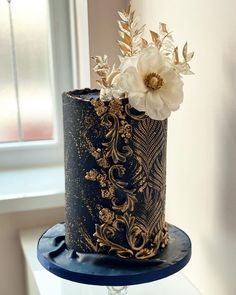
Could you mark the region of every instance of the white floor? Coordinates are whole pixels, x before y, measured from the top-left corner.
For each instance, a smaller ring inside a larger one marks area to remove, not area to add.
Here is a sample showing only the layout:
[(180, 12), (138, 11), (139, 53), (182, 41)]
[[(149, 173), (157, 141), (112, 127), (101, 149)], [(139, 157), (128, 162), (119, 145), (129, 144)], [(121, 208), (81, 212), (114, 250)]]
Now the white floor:
[[(107, 294), (106, 287), (85, 285), (76, 283), (59, 278), (45, 270), (40, 264), (37, 259), (36, 251), (37, 247), (37, 241), (40, 236), (44, 232), (45, 228), (39, 228), (20, 232), (20, 237), (22, 246), (26, 261), (26, 271), (27, 277), (28, 295), (72, 295), (76, 294), (85, 295), (91, 295), (95, 294), (98, 295)], [(146, 284), (131, 286), (128, 289), (128, 295), (143, 295), (145, 291), (150, 295), (198, 295), (202, 295), (192, 284), (188, 278), (181, 272), (164, 279)]]

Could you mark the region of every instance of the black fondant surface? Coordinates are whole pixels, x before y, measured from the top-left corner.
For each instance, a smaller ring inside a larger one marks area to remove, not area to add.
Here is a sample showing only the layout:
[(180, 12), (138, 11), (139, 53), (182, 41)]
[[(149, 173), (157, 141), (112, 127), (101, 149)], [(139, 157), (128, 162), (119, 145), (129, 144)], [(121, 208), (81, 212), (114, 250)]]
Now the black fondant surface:
[(158, 259), (154, 260), (139, 261), (135, 260), (127, 260), (120, 258), (116, 258), (110, 255), (92, 254), (84, 254), (68, 249), (65, 243), (65, 228), (64, 224), (57, 224), (45, 232), (39, 240), (37, 249), (37, 253), (39, 261), (47, 270), (60, 277), (69, 280), (81, 283), (96, 285), (103, 285), (118, 286), (139, 284), (161, 279), (171, 275), (182, 269), (188, 262), (191, 256), (191, 242), (186, 233), (173, 225), (169, 225), (169, 229), (170, 239), (168, 247), (162, 252)]
[(93, 107), (89, 101), (93, 98), (99, 98), (99, 90), (77, 90), (70, 93), (64, 93), (63, 98), (64, 138), (65, 146), (65, 175), (66, 205), (65, 210), (66, 238), (67, 244), (72, 248), (80, 252), (93, 252), (86, 240), (86, 236), (89, 236), (95, 245), (97, 239), (93, 238), (94, 228), (94, 224), (99, 222), (98, 214), (96, 214), (99, 203), (99, 184), (95, 182), (90, 182), (85, 179), (85, 175), (88, 170), (99, 168), (95, 160), (90, 154), (87, 149), (86, 137), (100, 145), (104, 139), (100, 132), (99, 120)]
[[(69, 92), (63, 95), (63, 99), (65, 147), (66, 213), (66, 243), (70, 248), (82, 253), (96, 253), (97, 240), (94, 236), (96, 224), (101, 224), (99, 217), (99, 209), (106, 208), (112, 210), (111, 200), (102, 198), (101, 193), (101, 189), (99, 183), (86, 180), (85, 177), (86, 173), (92, 169), (99, 169), (98, 163), (88, 150), (88, 141), (92, 143), (95, 148), (101, 148), (104, 142), (107, 142), (106, 131), (101, 125), (101, 121), (90, 102), (92, 98), (99, 98), (99, 90), (92, 90), (86, 89)], [(167, 122), (159, 122), (146, 118), (147, 124), (146, 132), (150, 132), (142, 139), (145, 140), (151, 138), (154, 143), (156, 142), (156, 146), (147, 144), (145, 148), (147, 159), (137, 162), (138, 154), (132, 138), (129, 144), (134, 153), (122, 164), (126, 172), (120, 179), (116, 174), (117, 179), (128, 184), (127, 188), (136, 190), (135, 196), (137, 199), (134, 210), (128, 213), (135, 217), (135, 221), (140, 228), (146, 229), (150, 227), (147, 246), (151, 245), (165, 224), (164, 216), (165, 200), (165, 178), (166, 144), (166, 128)], [(120, 245), (129, 248), (130, 246), (127, 241), (127, 229), (125, 228), (120, 230), (116, 238), (115, 242)], [(133, 132), (138, 132), (142, 135), (143, 131), (139, 121), (135, 120), (126, 115), (126, 120), (132, 127)], [(121, 190), (117, 190), (116, 195), (120, 203), (127, 195)], [(139, 175), (139, 179), (134, 180), (134, 176), (142, 167), (145, 172), (145, 177)], [(122, 150), (123, 139), (118, 141), (118, 149)], [(122, 103), (124, 106), (128, 104), (128, 99), (123, 99)], [(102, 253), (108, 253), (109, 249), (104, 248)], [(155, 150), (159, 150), (159, 154), (155, 156)], [(141, 184), (142, 180), (145, 188), (141, 189)], [(154, 189), (158, 185), (161, 189)], [(158, 130), (161, 131), (158, 135)]]

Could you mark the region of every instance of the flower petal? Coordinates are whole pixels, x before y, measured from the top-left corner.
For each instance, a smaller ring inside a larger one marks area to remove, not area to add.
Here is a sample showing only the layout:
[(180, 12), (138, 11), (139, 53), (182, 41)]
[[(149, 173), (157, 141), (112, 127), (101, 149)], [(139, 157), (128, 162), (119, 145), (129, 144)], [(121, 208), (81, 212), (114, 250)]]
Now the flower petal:
[(142, 77), (148, 74), (153, 72), (155, 73), (159, 73), (159, 72), (165, 64), (166, 62), (164, 59), (164, 57), (157, 48), (151, 47), (148, 48), (143, 50), (141, 54), (140, 55), (137, 65), (137, 68), (139, 73)]
[(138, 56), (132, 56), (130, 57), (122, 57), (120, 67), (120, 71), (123, 72), (130, 67), (135, 67), (137, 66)]
[(179, 77), (179, 76), (172, 68), (168, 67), (163, 67), (160, 71), (160, 73), (159, 73), (163, 80), (166, 82), (170, 81)]
[(146, 111), (146, 97), (144, 93), (132, 92), (134, 93), (130, 93), (128, 98), (129, 100), (130, 105), (134, 108), (139, 111), (144, 112)]
[(165, 104), (163, 107), (159, 112), (158, 116), (158, 120), (162, 120), (161, 121), (166, 119), (171, 115), (171, 111), (169, 109)]
[(162, 87), (159, 89), (159, 93), (162, 99), (167, 106), (173, 111), (177, 110), (179, 107), (179, 106), (183, 101), (184, 96), (183, 89), (183, 84), (181, 80), (174, 80), (167, 83)]
[(162, 112), (163, 108), (165, 109), (165, 106), (157, 90), (154, 92), (149, 92), (147, 96), (146, 103), (146, 112), (149, 117), (155, 120), (163, 120), (163, 116), (161, 112)]
[(161, 110), (152, 111), (154, 110), (149, 110), (145, 113), (152, 119), (161, 121), (166, 119), (170, 116), (171, 112), (165, 104)]
[(179, 107), (180, 105), (183, 101), (183, 95), (184, 97), (183, 91), (183, 87), (180, 85), (172, 85), (171, 87), (161, 88), (159, 91), (159, 93), (163, 101), (168, 107), (171, 111), (176, 111)]
[(168, 94), (163, 95), (165, 96), (161, 95), (161, 97), (162, 99), (167, 106), (171, 111), (175, 111), (179, 109), (180, 105), (180, 102), (177, 101), (171, 98), (173, 97), (167, 95), (170, 95)]
[(163, 102), (158, 92), (159, 91), (149, 91), (147, 94), (147, 99), (146, 104), (147, 108), (150, 108), (160, 110), (163, 106)]
[(146, 92), (146, 88), (142, 79), (139, 75), (135, 67), (129, 67), (125, 72), (120, 74), (119, 81), (119, 87), (123, 90), (129, 93), (130, 92)]

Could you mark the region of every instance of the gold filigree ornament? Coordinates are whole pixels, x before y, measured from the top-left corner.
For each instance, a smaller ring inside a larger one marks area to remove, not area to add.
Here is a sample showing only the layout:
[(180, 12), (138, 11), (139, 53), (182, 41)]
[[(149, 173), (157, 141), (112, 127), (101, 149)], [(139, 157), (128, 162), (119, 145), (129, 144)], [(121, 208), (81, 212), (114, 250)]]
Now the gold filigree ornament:
[(114, 186), (110, 184), (110, 183), (109, 181), (108, 186), (106, 189), (102, 189), (101, 192), (102, 198), (107, 199), (112, 199), (115, 195), (115, 188)]
[[(144, 171), (142, 167), (141, 155), (138, 151), (137, 163), (141, 163), (137, 168), (137, 172), (134, 177), (134, 184), (138, 183), (138, 189), (133, 189), (128, 187), (128, 183), (122, 180), (126, 173), (126, 170), (123, 164), (134, 153), (129, 145), (130, 139), (134, 140), (132, 137), (132, 130), (131, 126), (125, 119), (130, 116), (140, 124), (137, 132), (143, 132), (143, 128), (149, 130), (155, 129), (155, 133), (160, 139), (155, 146), (155, 138), (151, 137), (150, 139), (144, 136), (143, 140), (146, 141), (147, 147), (151, 151), (150, 158), (150, 170), (154, 162), (155, 154), (159, 154), (158, 149), (163, 149), (163, 139), (165, 135), (163, 130), (160, 126), (160, 122), (151, 120), (141, 114), (137, 114), (133, 113), (129, 105), (123, 106), (122, 102), (114, 100), (106, 104), (106, 112), (100, 118), (101, 125), (107, 130), (106, 135), (107, 142), (103, 143), (102, 147), (96, 149), (90, 145), (90, 151), (91, 155), (95, 156), (96, 161), (99, 162), (100, 157), (104, 156), (110, 166), (105, 168), (100, 165), (100, 171), (93, 169), (86, 174), (86, 180), (99, 182), (101, 189), (101, 197), (110, 200), (111, 208), (99, 208), (99, 218), (103, 224), (96, 224), (94, 236), (97, 238), (98, 250), (102, 251), (106, 249), (123, 258), (134, 257), (138, 259), (146, 259), (157, 255), (158, 248), (166, 246), (168, 239), (168, 231), (165, 231), (165, 222), (163, 225), (163, 215), (159, 216), (155, 210), (160, 209), (162, 205), (161, 201), (154, 203), (154, 199), (148, 201), (150, 191), (149, 186), (146, 182), (148, 181), (148, 167), (144, 165)], [(137, 219), (132, 213), (137, 202), (137, 193), (141, 190), (148, 195), (146, 198), (147, 205), (151, 207), (149, 213), (150, 223), (146, 223), (144, 218), (141, 217)], [(119, 244), (119, 236), (123, 231), (125, 234), (127, 246)], [(119, 191), (126, 196), (121, 203), (118, 192)], [(96, 107), (102, 105), (91, 100), (96, 112)], [(117, 144), (123, 139), (123, 147), (119, 144), (120, 151)], [(145, 183), (140, 182), (140, 177)], [(149, 120), (152, 125), (148, 125)], [(162, 186), (157, 188), (162, 190)], [(150, 140), (154, 142), (149, 144)], [(143, 189), (140, 188), (145, 185)], [(152, 241), (151, 245), (149, 241)]]
[(106, 114), (107, 108), (102, 100), (100, 100), (92, 99), (91, 102), (92, 105), (94, 106), (96, 113), (99, 117), (103, 115), (105, 112)]
[(90, 171), (86, 173), (85, 178), (87, 180), (96, 181), (97, 180), (98, 172), (94, 169), (90, 170)]
[(100, 210), (99, 213), (99, 217), (103, 223), (104, 222), (106, 224), (111, 225), (113, 222), (115, 217), (115, 213), (112, 211), (106, 208), (104, 208)]
[(124, 120), (123, 121), (122, 119), (120, 128), (119, 133), (120, 133), (122, 138), (124, 138), (125, 143), (128, 143), (128, 140), (131, 138), (132, 134), (132, 126), (129, 124)]
[(123, 106), (119, 104), (119, 108), (114, 108), (114, 101), (111, 101), (109, 105), (109, 109), (107, 113), (105, 113), (101, 119), (101, 124), (109, 129), (108, 134), (107, 132), (106, 137), (109, 141), (103, 144), (103, 145), (106, 149), (106, 156), (107, 158), (111, 157), (114, 163), (116, 164), (120, 161), (121, 162), (125, 162), (127, 157), (132, 155), (132, 151), (130, 147), (127, 145), (123, 146), (122, 150), (121, 152), (118, 148), (118, 143), (120, 131), (120, 118), (124, 119), (124, 115), (122, 115), (123, 111), (124, 113)]
[(124, 108), (122, 104), (122, 101), (118, 98), (116, 98), (112, 100), (111, 101), (109, 105), (110, 106), (109, 113), (115, 115), (121, 119), (125, 119), (125, 117), (123, 113)]

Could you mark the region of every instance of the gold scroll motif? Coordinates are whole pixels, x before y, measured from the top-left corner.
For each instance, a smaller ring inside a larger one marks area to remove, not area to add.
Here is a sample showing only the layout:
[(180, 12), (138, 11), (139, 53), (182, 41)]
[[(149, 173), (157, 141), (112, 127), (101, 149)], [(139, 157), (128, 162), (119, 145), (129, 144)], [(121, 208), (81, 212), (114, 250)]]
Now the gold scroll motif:
[[(148, 118), (143, 114), (139, 115), (133, 114), (129, 105), (123, 106), (119, 99), (114, 99), (107, 105), (100, 100), (91, 100), (91, 102), (101, 120), (101, 126), (105, 127), (107, 131), (106, 136), (107, 142), (103, 143), (103, 147), (96, 150), (90, 141), (89, 146), (89, 150), (96, 160), (100, 167), (100, 171), (93, 169), (87, 172), (85, 178), (91, 181), (98, 181), (101, 187), (101, 196), (111, 200), (111, 209), (103, 208), (99, 211), (99, 217), (102, 224), (96, 224), (94, 236), (97, 238), (98, 247), (101, 251), (105, 248), (123, 258), (129, 258), (134, 257), (138, 259), (146, 259), (157, 255), (158, 249), (167, 245), (168, 239), (168, 232), (164, 216), (165, 192), (165, 162), (160, 155), (165, 150), (166, 134), (166, 123), (152, 120)], [(127, 171), (123, 165), (127, 158), (133, 155), (137, 161), (136, 173), (133, 178), (133, 183), (135, 188), (129, 188), (127, 183), (121, 180)], [(133, 133), (134, 152), (129, 145), (129, 141), (132, 136), (132, 127), (126, 120), (127, 115), (138, 122), (138, 127)], [(132, 215), (137, 201), (137, 196), (142, 194), (142, 206), (141, 210), (142, 214), (138, 217)], [(119, 245), (115, 238), (120, 231), (125, 232), (126, 240), (126, 244)], [(119, 190), (127, 196), (122, 203), (116, 195)], [(118, 148), (118, 141), (123, 138), (123, 145), (120, 151)], [(107, 165), (101, 165), (101, 157), (105, 161)]]

